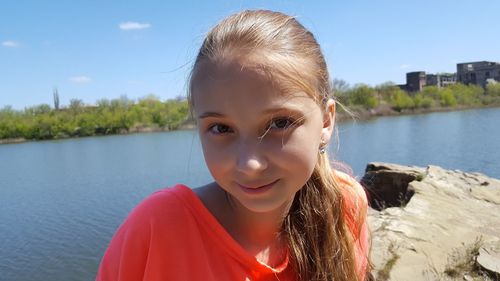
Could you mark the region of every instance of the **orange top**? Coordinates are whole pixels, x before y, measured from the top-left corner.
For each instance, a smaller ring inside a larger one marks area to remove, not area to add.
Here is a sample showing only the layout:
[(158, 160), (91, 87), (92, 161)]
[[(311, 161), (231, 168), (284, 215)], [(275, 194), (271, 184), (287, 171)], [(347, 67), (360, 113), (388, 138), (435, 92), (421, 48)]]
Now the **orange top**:
[[(276, 269), (260, 262), (253, 256), (247, 253), (225, 230), (203, 204), (194, 192), (185, 185), (179, 184), (171, 188), (163, 189), (154, 193), (138, 205), (131, 213), (115, 234), (101, 262), (96, 281), (109, 281), (146, 280), (150, 281), (171, 280), (269, 280), (295, 280), (294, 272), (288, 265), (288, 257)], [(362, 247), (358, 247), (358, 265), (360, 269), (366, 268), (366, 262), (359, 258), (366, 256), (367, 243), (363, 239)], [(364, 279), (364, 272), (360, 271), (361, 275)]]
[(365, 280), (368, 265), (369, 245), (369, 233), (367, 217), (368, 202), (364, 189), (356, 180), (344, 173), (335, 170), (335, 172), (337, 183), (340, 185), (344, 200), (344, 205), (347, 225), (354, 239), (356, 266), (357, 271), (359, 276), (359, 280)]

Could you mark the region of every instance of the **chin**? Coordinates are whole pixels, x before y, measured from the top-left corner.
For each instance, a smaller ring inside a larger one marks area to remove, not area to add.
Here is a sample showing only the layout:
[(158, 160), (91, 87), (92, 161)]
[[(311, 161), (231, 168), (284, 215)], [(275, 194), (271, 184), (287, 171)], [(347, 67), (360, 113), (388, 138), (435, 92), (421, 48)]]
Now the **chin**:
[(261, 213), (261, 214), (274, 212), (279, 211), (288, 211), (287, 207), (288, 207), (290, 200), (278, 200), (275, 198), (245, 198), (239, 199), (241, 198), (236, 198), (243, 207), (250, 211), (254, 213)]

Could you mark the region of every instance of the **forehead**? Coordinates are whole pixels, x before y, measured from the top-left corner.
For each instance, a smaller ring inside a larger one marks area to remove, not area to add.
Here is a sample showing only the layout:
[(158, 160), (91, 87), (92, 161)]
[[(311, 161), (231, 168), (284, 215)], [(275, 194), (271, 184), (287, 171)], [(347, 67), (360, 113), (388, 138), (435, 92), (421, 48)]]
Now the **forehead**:
[(218, 108), (222, 109), (228, 107), (241, 106), (245, 107), (256, 106), (263, 108), (292, 107), (295, 109), (311, 110), (314, 106), (318, 107), (315, 101), (308, 95), (302, 91), (285, 90), (280, 83), (275, 80), (272, 75), (261, 67), (248, 63), (244, 64), (237, 60), (222, 63), (203, 62), (198, 65), (192, 80), (191, 89), (195, 112), (199, 112), (202, 110)]
[(207, 61), (202, 61), (196, 68), (192, 82), (192, 90), (194, 93), (201, 92), (206, 92), (209, 90), (218, 90), (229, 87), (244, 88), (250, 91), (261, 90), (279, 90), (275, 82), (271, 79), (271, 75), (265, 71), (263, 67), (259, 67), (254, 64), (248, 62), (248, 60), (234, 59), (215, 62)]

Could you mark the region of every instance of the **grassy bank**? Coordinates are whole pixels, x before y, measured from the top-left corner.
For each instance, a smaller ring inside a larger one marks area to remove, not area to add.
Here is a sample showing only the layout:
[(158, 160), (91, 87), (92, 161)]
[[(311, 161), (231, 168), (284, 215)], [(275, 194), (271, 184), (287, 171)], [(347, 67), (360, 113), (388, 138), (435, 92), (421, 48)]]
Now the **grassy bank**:
[(161, 101), (153, 95), (140, 99), (136, 102), (125, 97), (111, 100), (104, 99), (97, 101), (96, 105), (84, 105), (81, 100), (72, 100), (67, 108), (54, 109), (45, 104), (20, 110), (14, 110), (7, 106), (0, 110), (0, 143), (20, 142), (30, 140), (45, 140), (104, 135), (124, 134), (138, 132), (167, 131), (177, 129), (186, 122), (188, 114), (188, 102), (184, 99)]
[(337, 106), (338, 118), (341, 121), (351, 119), (353, 114), (356, 119), (366, 119), (378, 116), (391, 116), (428, 113), (433, 112), (460, 110), (478, 108), (500, 107), (500, 83), (490, 84), (485, 88), (474, 85), (455, 84), (444, 88), (439, 88), (435, 86), (424, 87), (421, 92), (408, 93), (402, 90), (397, 86), (391, 83), (387, 83), (374, 87), (362, 84), (349, 87), (344, 81), (334, 81), (335, 95), (337, 100), (348, 108), (346, 111), (342, 106)]

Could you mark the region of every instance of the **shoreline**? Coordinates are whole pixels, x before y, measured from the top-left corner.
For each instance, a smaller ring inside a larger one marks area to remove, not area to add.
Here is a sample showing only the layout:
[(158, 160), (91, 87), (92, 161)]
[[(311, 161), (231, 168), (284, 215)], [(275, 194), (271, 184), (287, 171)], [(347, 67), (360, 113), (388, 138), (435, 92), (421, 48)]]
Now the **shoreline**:
[[(397, 111), (386, 105), (382, 105), (372, 109), (356, 108), (350, 109), (352, 115), (343, 110), (336, 113), (336, 122), (340, 123), (352, 121), (364, 121), (380, 117), (394, 117), (426, 114), (438, 112), (445, 112), (460, 111), (480, 109), (500, 108), (500, 104), (494, 104), (496, 105), (478, 106), (458, 106), (450, 108), (451, 107), (437, 107), (425, 109), (420, 108), (407, 110)], [(94, 135), (97, 136), (126, 135), (140, 133), (165, 132), (172, 131), (166, 128), (152, 127), (137, 127), (131, 129), (128, 131), (123, 131), (116, 134), (102, 135)], [(28, 142), (43, 141), (45, 140), (30, 140), (22, 138), (13, 138), (9, 139), (0, 139), (0, 145), (5, 144), (16, 144)], [(197, 128), (194, 122), (187, 122), (175, 130), (192, 130)], [(59, 140), (75, 138), (81, 138), (79, 137), (70, 137), (66, 138), (62, 138), (46, 139), (49, 140)]]
[(351, 110), (352, 115), (342, 110), (341, 112), (337, 111), (336, 115), (336, 122), (343, 122), (355, 120), (358, 121), (363, 121), (375, 118), (382, 117), (394, 117), (426, 114), (440, 112), (445, 112), (460, 111), (480, 109), (500, 108), (500, 104), (493, 104), (495, 105), (477, 106), (466, 106), (444, 107), (436, 107), (425, 109), (421, 108), (417, 109), (411, 109), (399, 111), (393, 109), (386, 105), (383, 105), (373, 109), (355, 109)]

